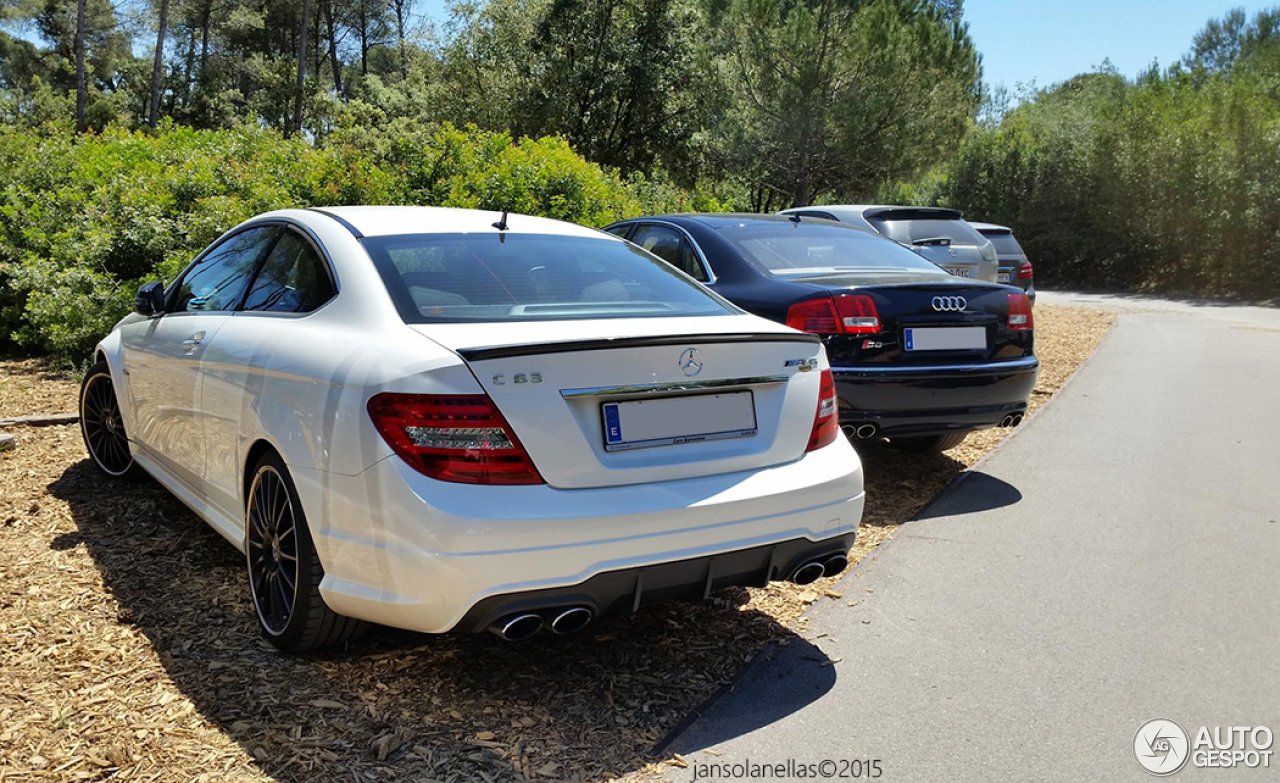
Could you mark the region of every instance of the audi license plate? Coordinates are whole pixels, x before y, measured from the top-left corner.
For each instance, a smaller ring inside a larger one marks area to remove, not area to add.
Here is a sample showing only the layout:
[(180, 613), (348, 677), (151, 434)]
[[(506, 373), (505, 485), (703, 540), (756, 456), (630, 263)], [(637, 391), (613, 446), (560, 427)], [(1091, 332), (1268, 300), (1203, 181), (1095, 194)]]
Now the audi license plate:
[(972, 278), (972, 268), (965, 266), (944, 266), (943, 268), (952, 275), (963, 278)]
[(929, 328), (904, 328), (904, 346), (907, 351), (964, 350), (987, 349), (987, 331), (985, 327), (933, 327)]
[(752, 391), (652, 399), (602, 404), (606, 451), (616, 451), (753, 436), (758, 432)]

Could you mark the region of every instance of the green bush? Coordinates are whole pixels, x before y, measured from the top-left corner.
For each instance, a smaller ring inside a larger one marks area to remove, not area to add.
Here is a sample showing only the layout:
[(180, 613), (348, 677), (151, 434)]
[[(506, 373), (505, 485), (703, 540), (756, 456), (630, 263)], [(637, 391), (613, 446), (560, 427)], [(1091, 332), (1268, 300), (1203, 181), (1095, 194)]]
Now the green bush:
[(507, 135), (445, 125), (425, 128), (400, 120), (379, 128), (352, 125), (336, 129), (320, 147), (252, 126), (209, 132), (168, 125), (155, 134), (109, 129), (100, 135), (75, 136), (62, 128), (24, 129), (0, 126), (0, 346), (48, 353), (61, 360), (78, 361), (127, 312), (138, 284), (151, 278), (171, 279), (200, 250), (237, 222), (276, 208), (350, 204), (416, 204), (512, 210), (597, 226), (641, 213), (693, 208), (719, 210), (723, 205), (705, 193), (693, 195), (638, 177), (627, 180), (580, 157), (560, 138), (514, 140)]

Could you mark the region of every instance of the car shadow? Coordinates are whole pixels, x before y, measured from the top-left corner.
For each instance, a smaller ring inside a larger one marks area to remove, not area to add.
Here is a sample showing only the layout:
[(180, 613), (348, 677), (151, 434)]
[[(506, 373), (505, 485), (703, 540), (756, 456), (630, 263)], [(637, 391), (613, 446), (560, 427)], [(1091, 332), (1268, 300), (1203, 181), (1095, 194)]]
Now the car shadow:
[[(156, 678), (167, 677), (207, 721), (240, 744), (263, 774), (286, 781), (400, 777), (498, 781), (530, 778), (599, 780), (637, 770), (653, 760), (651, 748), (706, 698), (727, 684), (757, 651), (769, 643), (807, 657), (815, 668), (828, 659), (821, 651), (750, 605), (746, 589), (728, 589), (699, 604), (675, 604), (602, 619), (572, 637), (542, 634), (524, 643), (506, 643), (489, 634), (432, 636), (379, 628), (343, 649), (305, 656), (280, 654), (259, 636), (239, 553), (154, 481), (124, 484), (107, 480), (86, 459), (70, 466), (48, 486), (49, 493), (68, 504), (76, 529), (50, 541), (55, 550), (86, 546), (117, 609), (116, 622), (136, 627), (156, 652)], [(835, 667), (827, 665), (821, 677), (752, 715), (740, 728), (745, 731), (782, 719), (819, 697), (834, 685)]]
[(1022, 494), (1016, 487), (1000, 479), (980, 471), (968, 471), (960, 474), (947, 489), (915, 515), (916, 520), (977, 513), (1016, 504), (1022, 500)]

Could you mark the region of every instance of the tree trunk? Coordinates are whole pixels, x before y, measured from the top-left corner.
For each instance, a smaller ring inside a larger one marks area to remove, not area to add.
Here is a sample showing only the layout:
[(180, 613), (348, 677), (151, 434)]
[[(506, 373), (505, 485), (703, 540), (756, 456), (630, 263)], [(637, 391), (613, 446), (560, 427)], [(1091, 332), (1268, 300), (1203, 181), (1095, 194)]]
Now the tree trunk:
[(87, 89), (85, 63), (85, 44), (84, 40), (86, 8), (86, 0), (78, 0), (74, 44), (76, 63), (76, 127), (78, 133), (84, 133), (86, 129), (85, 115), (86, 93)]
[(162, 0), (158, 25), (157, 40), (153, 63), (151, 83), (150, 106), (148, 118), (148, 124), (153, 129), (157, 127), (158, 119), (162, 78), (164, 47), (167, 31), (168, 17), (170, 0)]
[(394, 0), (394, 4), (397, 23), (397, 33), (401, 74), (403, 80), (407, 80), (407, 60), (405, 30), (405, 13), (407, 0)]
[(367, 4), (368, 0), (359, 0), (359, 20), (360, 24), (359, 28), (361, 60), (361, 76), (367, 76), (368, 72), (368, 53), (369, 49), (368, 36), (368, 8)]
[(297, 78), (293, 121), (291, 131), (300, 133), (302, 129), (303, 103), (306, 71), (306, 60), (310, 6), (310, 0), (302, 0), (302, 17), (300, 21), (297, 55)]
[(201, 46), (199, 80), (203, 87), (207, 74), (207, 68), (211, 19), (213, 0), (206, 0), (202, 13), (201, 26)]
[(335, 90), (340, 97), (344, 96), (340, 62), (337, 49), (336, 34), (332, 4), (334, 0), (324, 0), (324, 11), (328, 31), (329, 57), (334, 80)]

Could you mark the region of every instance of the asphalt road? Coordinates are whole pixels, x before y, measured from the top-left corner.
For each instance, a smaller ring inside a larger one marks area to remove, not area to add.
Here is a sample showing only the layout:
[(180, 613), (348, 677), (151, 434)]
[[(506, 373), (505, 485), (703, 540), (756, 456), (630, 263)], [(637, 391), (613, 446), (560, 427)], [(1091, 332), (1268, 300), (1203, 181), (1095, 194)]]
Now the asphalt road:
[(806, 638), (755, 664), (734, 688), (668, 746), (694, 765), (669, 772), (671, 780), (692, 780), (703, 764), (881, 760), (881, 781), (1118, 781), (1151, 779), (1134, 758), (1135, 732), (1150, 718), (1172, 718), (1194, 735), (1200, 726), (1268, 726), (1277, 735), (1270, 770), (1182, 768), (1175, 781), (1280, 780), (1280, 310), (1046, 294), (1039, 301), (1124, 308), (1100, 348), (1055, 400), (843, 582), (841, 600), (826, 600), (812, 613)]

